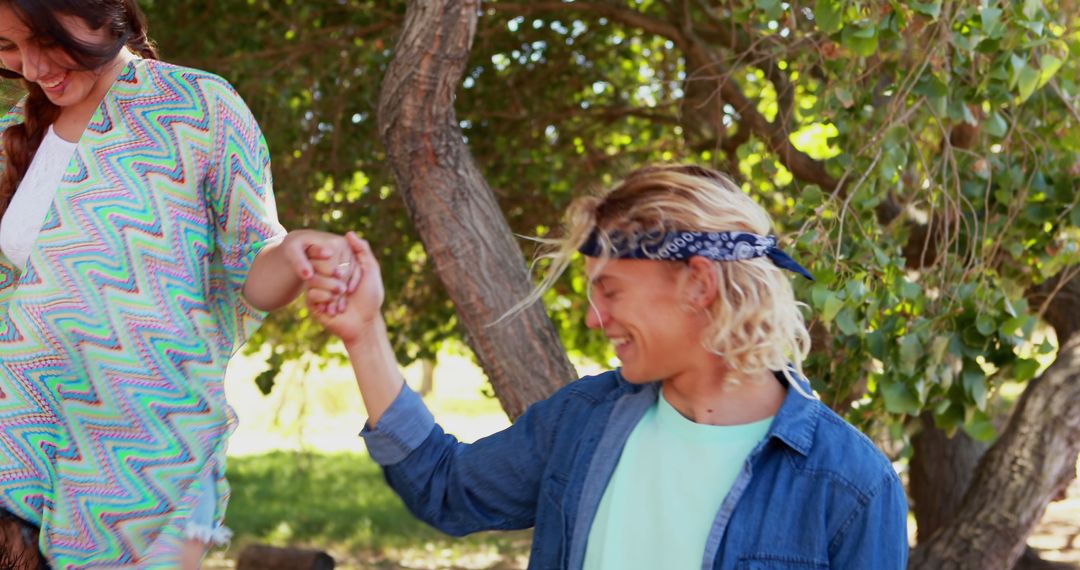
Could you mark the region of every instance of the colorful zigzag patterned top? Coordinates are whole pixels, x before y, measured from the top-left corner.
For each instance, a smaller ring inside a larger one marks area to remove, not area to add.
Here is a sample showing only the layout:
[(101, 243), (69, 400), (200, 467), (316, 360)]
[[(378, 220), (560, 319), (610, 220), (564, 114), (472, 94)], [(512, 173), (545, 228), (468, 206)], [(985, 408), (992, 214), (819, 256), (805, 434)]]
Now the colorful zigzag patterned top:
[[(241, 291), (249, 266), (262, 246), (285, 233), (277, 220), (266, 144), (249, 109), (226, 81), (212, 74), (150, 60), (135, 60), (121, 73), (84, 132), (25, 269), (12, 267), (0, 254), (0, 506), (42, 528), (40, 547), (53, 568), (145, 568), (170, 566), (169, 556), (183, 539), (183, 529), (205, 479), (218, 481), (218, 521), (223, 517), (228, 488), (223, 477), (225, 441), (236, 420), (224, 397), (223, 378), (227, 361), (265, 316), (245, 303)], [(0, 130), (22, 119), (19, 105), (0, 122)]]

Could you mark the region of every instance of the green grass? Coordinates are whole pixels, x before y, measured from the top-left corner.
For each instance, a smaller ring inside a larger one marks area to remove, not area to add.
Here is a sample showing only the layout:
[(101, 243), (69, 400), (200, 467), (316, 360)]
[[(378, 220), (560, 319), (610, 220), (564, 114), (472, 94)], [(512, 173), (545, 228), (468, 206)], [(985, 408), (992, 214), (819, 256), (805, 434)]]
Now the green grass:
[(317, 548), (330, 552), (339, 562), (338, 568), (384, 568), (413, 567), (422, 568), (518, 568), (528, 551), (532, 535), (527, 531), (508, 533), (482, 533), (459, 539), (440, 533), (413, 517), (385, 482), (377, 465), (365, 454), (329, 454), (275, 452), (264, 455), (230, 458), (227, 472), (233, 491), (225, 522), (235, 533), (234, 544), (224, 557), (235, 558), (244, 545), (255, 542), (280, 546), (287, 545)]

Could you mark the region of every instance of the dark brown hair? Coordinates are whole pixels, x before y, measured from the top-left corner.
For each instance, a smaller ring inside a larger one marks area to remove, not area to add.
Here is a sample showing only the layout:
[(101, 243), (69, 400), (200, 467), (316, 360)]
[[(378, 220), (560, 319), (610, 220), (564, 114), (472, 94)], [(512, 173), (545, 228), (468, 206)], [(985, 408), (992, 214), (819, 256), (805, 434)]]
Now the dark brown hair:
[[(30, 30), (35, 38), (46, 38), (68, 54), (84, 70), (98, 69), (113, 60), (121, 50), (127, 47), (144, 58), (157, 59), (157, 49), (148, 36), (146, 19), (135, 0), (0, 0), (0, 4), (10, 7)], [(20, 182), (25, 175), (48, 128), (59, 116), (60, 108), (50, 102), (44, 92), (35, 82), (23, 81), (28, 93), (24, 106), (24, 122), (7, 128), (3, 134), (3, 158), (7, 162), (0, 178), (0, 216), (5, 211)], [(93, 30), (105, 29), (112, 33), (113, 42), (102, 45), (88, 44), (73, 37), (62, 24), (58, 15), (66, 15), (80, 18)], [(0, 76), (12, 79), (22, 79), (21, 75), (11, 70), (0, 70)]]

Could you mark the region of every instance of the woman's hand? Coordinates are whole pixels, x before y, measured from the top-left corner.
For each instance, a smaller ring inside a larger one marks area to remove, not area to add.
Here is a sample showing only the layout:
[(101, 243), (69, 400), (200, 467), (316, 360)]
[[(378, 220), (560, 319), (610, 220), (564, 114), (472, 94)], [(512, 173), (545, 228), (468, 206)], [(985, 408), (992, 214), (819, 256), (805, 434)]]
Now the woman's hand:
[(346, 303), (346, 295), (354, 291), (359, 284), (361, 273), (359, 264), (355, 262), (352, 247), (345, 237), (329, 234), (329, 239), (324, 235), (316, 242), (305, 240), (304, 255), (314, 274), (305, 281), (309, 307), (315, 313), (335, 315), (344, 311)]
[(328, 292), (337, 297), (336, 302), (344, 306), (344, 295), (355, 288), (360, 278), (359, 270), (352, 261), (353, 253), (351, 246), (343, 236), (321, 231), (301, 229), (290, 232), (280, 242), (266, 247), (256, 257), (244, 286), (244, 295), (252, 305), (263, 310), (274, 310), (289, 303), (299, 295), (301, 291), (314, 289)]
[(325, 288), (309, 287), (306, 298), (307, 303), (315, 318), (332, 333), (341, 338), (347, 344), (359, 341), (374, 330), (384, 327), (381, 312), (385, 294), (379, 265), (368, 243), (349, 231), (345, 237), (351, 253), (351, 265), (346, 268), (345, 263), (322, 259), (312, 262), (318, 273), (335, 270), (348, 272), (350, 276), (344, 294), (336, 294)]

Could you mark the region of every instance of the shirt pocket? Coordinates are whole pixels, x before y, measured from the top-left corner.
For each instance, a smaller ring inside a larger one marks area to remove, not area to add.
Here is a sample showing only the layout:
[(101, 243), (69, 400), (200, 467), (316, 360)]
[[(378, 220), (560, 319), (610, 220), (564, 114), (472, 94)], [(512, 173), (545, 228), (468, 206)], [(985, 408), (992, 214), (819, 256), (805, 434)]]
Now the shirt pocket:
[(740, 557), (735, 570), (828, 570), (830, 567), (827, 561), (823, 561), (788, 555), (779, 555), (760, 554), (756, 555)]
[(546, 476), (541, 490), (537, 514), (532, 553), (530, 560), (530, 568), (541, 570), (565, 568), (567, 563), (570, 530), (565, 505), (566, 490), (569, 478), (557, 473), (553, 473)]

